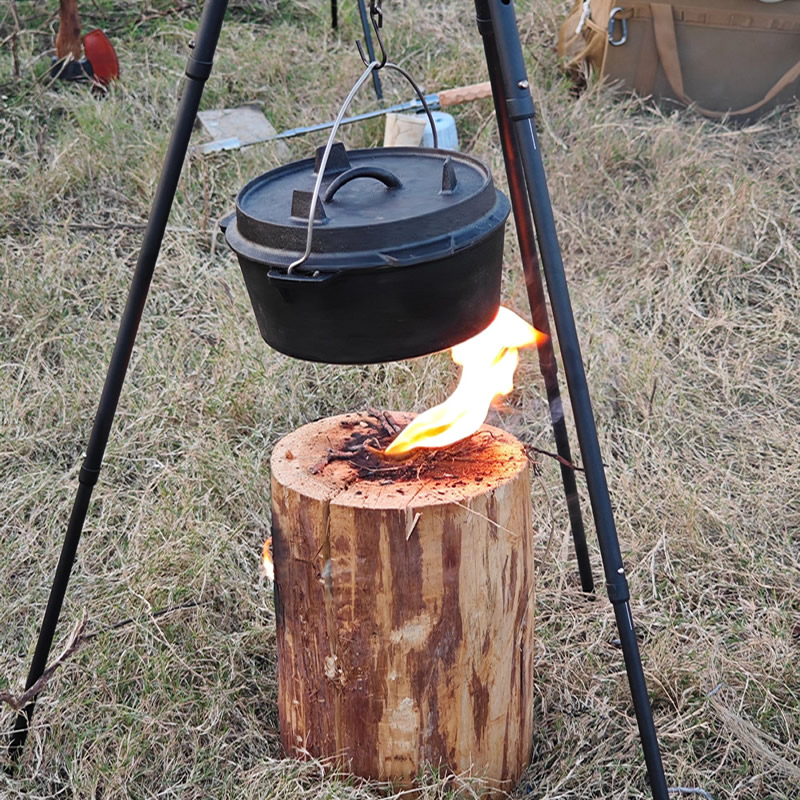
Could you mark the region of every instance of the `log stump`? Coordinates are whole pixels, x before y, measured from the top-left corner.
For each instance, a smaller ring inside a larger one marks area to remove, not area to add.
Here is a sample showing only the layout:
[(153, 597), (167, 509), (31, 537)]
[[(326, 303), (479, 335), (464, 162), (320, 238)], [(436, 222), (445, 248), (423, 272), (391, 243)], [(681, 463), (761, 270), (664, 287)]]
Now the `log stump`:
[[(332, 757), (356, 774), (409, 786), (425, 762), (485, 778), (490, 787), (511, 791), (528, 764), (532, 749), (534, 575), (528, 461), (520, 441), (490, 425), (460, 443), (436, 450), (419, 450), (405, 461), (387, 460), (369, 446), (384, 447), (394, 437), (385, 417), (346, 413), (309, 424), (281, 439), (272, 455), (272, 500), (278, 659), (278, 699), (282, 744), (287, 754)], [(406, 425), (412, 415), (395, 413), (388, 418)]]

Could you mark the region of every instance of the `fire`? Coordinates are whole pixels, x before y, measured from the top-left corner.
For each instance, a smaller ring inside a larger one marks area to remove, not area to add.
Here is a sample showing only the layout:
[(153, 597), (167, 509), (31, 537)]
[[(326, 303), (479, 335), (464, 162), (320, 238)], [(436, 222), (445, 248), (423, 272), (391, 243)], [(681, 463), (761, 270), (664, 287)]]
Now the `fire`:
[(446, 446), (467, 437), (478, 430), (484, 421), (494, 397), (508, 395), (513, 390), (513, 376), (519, 360), (518, 348), (541, 342), (546, 335), (533, 327), (509, 309), (501, 306), (492, 324), (475, 336), (451, 349), (452, 360), (463, 367), (461, 378), (455, 390), (446, 401), (426, 411), (414, 419), (385, 450), (385, 455), (401, 455), (419, 447), (434, 448)]
[(272, 539), (270, 536), (264, 543), (262, 551), (261, 570), (262, 574), (271, 582), (274, 582), (275, 577), (274, 572), (274, 566), (271, 553)]

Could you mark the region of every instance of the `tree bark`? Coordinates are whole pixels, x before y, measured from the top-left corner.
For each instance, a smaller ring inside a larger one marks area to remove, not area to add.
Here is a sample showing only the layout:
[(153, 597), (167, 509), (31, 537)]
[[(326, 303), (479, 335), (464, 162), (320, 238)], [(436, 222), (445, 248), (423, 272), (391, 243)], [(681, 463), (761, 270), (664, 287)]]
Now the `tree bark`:
[(56, 55), (59, 60), (71, 55), (76, 61), (80, 60), (82, 51), (81, 36), (81, 24), (78, 9), (77, 0), (60, 0), (59, 30), (56, 39)]
[[(279, 708), (282, 743), (287, 754), (334, 757), (356, 774), (409, 786), (424, 763), (485, 778), (491, 787), (510, 791), (528, 765), (532, 747), (534, 578), (528, 462), (522, 445), (508, 433), (484, 425), (465, 454), (458, 444), (438, 452), (432, 468), (424, 450), (409, 460), (401, 476), (391, 462), (364, 475), (345, 457), (319, 467), (328, 451), (343, 451), (354, 429), (366, 425), (367, 415), (347, 414), (306, 425), (279, 441), (272, 455), (273, 540), (278, 651)], [(410, 416), (395, 414), (404, 423)]]

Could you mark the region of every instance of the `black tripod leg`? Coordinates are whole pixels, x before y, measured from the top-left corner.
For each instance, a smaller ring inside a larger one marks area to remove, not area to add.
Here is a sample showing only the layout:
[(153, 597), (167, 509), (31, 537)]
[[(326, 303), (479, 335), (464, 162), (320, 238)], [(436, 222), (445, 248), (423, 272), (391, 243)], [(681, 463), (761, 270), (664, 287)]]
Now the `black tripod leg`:
[[(103, 389), (87, 447), (87, 451), (79, 476), (79, 485), (26, 684), (28, 689), (39, 679), (45, 670), (93, 489), (96, 484), (144, 307), (205, 83), (209, 75), (227, 5), (227, 0), (206, 0), (193, 49), (186, 68), (186, 80), (171, 138), (148, 221)], [(33, 701), (18, 714), (10, 739), (9, 751), (13, 761), (19, 757), (27, 737), (35, 706)]]
[(497, 106), (497, 116), (505, 115), (510, 122), (526, 182), (557, 335), (559, 341), (586, 477), (610, 599), (613, 605), (652, 793), (654, 800), (668, 800), (668, 792), (630, 609), (628, 585), (622, 561), (577, 334), (566, 282), (545, 175), (534, 125), (534, 107), (529, 87), (512, 0), (476, 0), (478, 27), (483, 37), (489, 71), (499, 76), (502, 96)]
[[(510, 120), (504, 110), (502, 79), (497, 69), (491, 67), (497, 60), (494, 50), (487, 57), (495, 107), (499, 110), (496, 116), (508, 181), (533, 324), (539, 330), (548, 335), (538, 346), (540, 369), (544, 379), (557, 453), (572, 464), (571, 450), (564, 415), (549, 321), (524, 176)], [(594, 583), (574, 470), (562, 464), (561, 473), (582, 588), (585, 593), (594, 592)], [(494, 48), (494, 40), (489, 38), (485, 40), (487, 48)]]
[(331, 0), (331, 26), (333, 30), (338, 28), (338, 0)]
[[(370, 62), (375, 61), (375, 56), (372, 38), (371, 27), (366, 7), (365, 0), (358, 0), (358, 6), (368, 57)], [(383, 95), (382, 88), (377, 69), (372, 71), (372, 79), (377, 100), (383, 100)]]

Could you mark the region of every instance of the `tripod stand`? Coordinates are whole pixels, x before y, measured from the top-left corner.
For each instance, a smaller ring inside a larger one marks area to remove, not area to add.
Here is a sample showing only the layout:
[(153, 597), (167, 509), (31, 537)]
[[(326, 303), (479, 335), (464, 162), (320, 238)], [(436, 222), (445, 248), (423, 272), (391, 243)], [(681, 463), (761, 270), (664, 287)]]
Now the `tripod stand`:
[[(478, 27), (482, 35), (534, 325), (546, 334), (550, 329), (537, 253), (537, 242), (571, 401), (610, 601), (614, 609), (653, 799), (667, 800), (667, 789), (630, 609), (628, 585), (622, 560), (573, 316), (539, 146), (534, 125), (535, 111), (526, 72), (512, 0), (476, 0)], [(44, 673), (91, 497), (98, 476), (195, 119), (205, 82), (209, 76), (228, 0), (207, 0), (185, 72), (187, 78), (100, 401), (79, 475), (79, 485), (25, 688), (33, 687)], [(559, 456), (571, 460), (552, 344), (550, 338), (538, 349)], [(583, 589), (591, 593), (593, 583), (573, 471), (562, 465), (562, 475)], [(33, 701), (18, 714), (9, 746), (13, 757), (18, 757), (24, 745), (34, 711)], [(379, 13), (379, 4), (372, 0), (372, 14)]]

